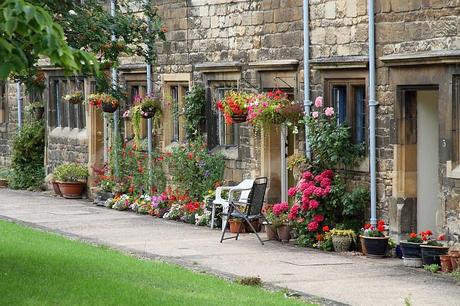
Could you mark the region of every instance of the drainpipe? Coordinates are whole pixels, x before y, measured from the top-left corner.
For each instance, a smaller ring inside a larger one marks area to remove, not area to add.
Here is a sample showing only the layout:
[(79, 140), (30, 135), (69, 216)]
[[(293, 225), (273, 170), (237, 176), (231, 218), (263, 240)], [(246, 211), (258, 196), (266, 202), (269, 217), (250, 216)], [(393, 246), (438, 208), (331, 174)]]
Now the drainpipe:
[(18, 120), (18, 129), (21, 129), (22, 127), (22, 113), (23, 99), (21, 91), (21, 86), (20, 82), (17, 82), (16, 87), (17, 108)]
[[(306, 116), (310, 116), (310, 104), (311, 106), (310, 97), (309, 86), (310, 82), (309, 77), (309, 72), (310, 68), (309, 61), (309, 0), (303, 0), (303, 24), (304, 32), (303, 30), (304, 38), (304, 98), (304, 111)], [(307, 159), (311, 159), (311, 153), (310, 146), (308, 141), (308, 137), (309, 132), (307, 124), (305, 124), (305, 152)]]
[[(152, 180), (152, 164), (153, 142), (152, 135), (153, 129), (152, 122), (152, 118), (148, 118), (147, 122), (148, 138), (148, 162), (149, 180), (150, 184)], [(147, 96), (151, 96), (153, 92), (152, 73), (152, 64), (149, 58), (146, 65), (147, 91)], [(151, 28), (151, 21), (149, 16), (147, 16), (146, 19), (148, 26), (148, 31), (150, 34)], [(148, 46), (148, 52), (150, 56), (153, 52), (151, 46)], [(151, 5), (150, 0), (146, 0), (146, 5)], [(150, 188), (153, 186), (149, 186)]]
[(374, 0), (368, 0), (368, 11), (369, 25), (368, 29), (369, 41), (369, 114), (369, 146), (370, 168), (371, 202), (371, 216), (370, 220), (371, 224), (375, 226), (377, 222), (377, 214), (376, 175), (376, 123), (376, 108), (378, 104), (376, 100), (375, 75), (376, 71), (375, 66), (375, 31), (374, 8)]
[[(114, 141), (119, 141), (118, 136), (119, 138), (119, 128), (118, 124), (119, 114), (119, 109), (117, 109), (113, 114), (113, 126), (112, 145), (116, 142)], [(117, 147), (115, 144), (113, 147), (114, 164), (115, 172), (115, 176), (118, 177), (119, 173), (118, 156), (118, 152), (116, 152)], [(118, 84), (117, 83), (117, 69), (114, 67), (111, 68), (112, 80), (112, 87), (113, 89), (117, 89)], [(110, 13), (112, 17), (115, 17), (116, 11), (116, 0), (111, 0), (111, 8)], [(111, 41), (115, 43), (116, 39), (115, 34), (111, 34)]]

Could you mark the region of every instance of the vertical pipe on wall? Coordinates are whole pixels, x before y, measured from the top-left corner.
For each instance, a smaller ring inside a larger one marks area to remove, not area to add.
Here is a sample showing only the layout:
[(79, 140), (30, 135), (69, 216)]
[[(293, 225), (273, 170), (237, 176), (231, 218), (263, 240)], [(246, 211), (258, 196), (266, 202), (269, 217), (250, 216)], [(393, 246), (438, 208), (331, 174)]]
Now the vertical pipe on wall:
[(16, 87), (17, 105), (18, 123), (18, 128), (21, 129), (22, 127), (22, 115), (23, 101), (23, 97), (21, 91), (21, 86), (20, 82), (17, 82)]
[[(151, 183), (152, 177), (152, 164), (153, 142), (152, 135), (153, 131), (152, 118), (148, 118), (147, 122), (148, 150), (148, 163), (149, 179), (149, 183)], [(152, 73), (152, 69), (151, 58), (147, 59), (146, 70), (147, 76), (146, 74), (147, 84), (147, 96), (151, 96), (153, 92)], [(148, 31), (150, 34), (151, 28), (150, 22), (151, 21), (149, 16), (146, 17), (148, 27)], [(149, 55), (151, 55), (153, 51), (150, 45), (148, 51)], [(150, 5), (150, 0), (146, 0), (145, 5)]]
[[(310, 115), (310, 106), (311, 104), (310, 99), (309, 84), (310, 86), (309, 73), (310, 68), (309, 63), (309, 0), (303, 0), (303, 24), (304, 32), (303, 30), (304, 46), (304, 107), (305, 115), (308, 116)], [(309, 143), (307, 137), (309, 132), (308, 127), (305, 123), (305, 153), (307, 158), (310, 159), (311, 157), (311, 152)]]
[[(117, 178), (119, 173), (118, 156), (117, 147), (115, 144), (116, 141), (119, 141), (119, 108), (113, 114), (113, 133), (112, 138), (113, 152), (114, 162), (115, 174)], [(118, 86), (117, 81), (117, 70), (114, 66), (111, 70), (112, 85), (112, 89), (116, 90)], [(111, 0), (111, 8), (110, 12), (112, 17), (114, 17), (116, 13), (116, 0)], [(114, 33), (112, 33), (111, 37), (111, 41), (113, 42), (117, 41)]]
[(369, 41), (369, 110), (369, 151), (370, 173), (371, 197), (371, 216), (370, 220), (371, 224), (375, 226), (377, 222), (377, 214), (376, 175), (376, 123), (376, 108), (378, 104), (376, 100), (375, 75), (375, 30), (374, 7), (374, 0), (368, 0), (368, 11), (369, 25), (368, 29)]
[(287, 202), (287, 192), (288, 186), (287, 188), (288, 183), (287, 180), (288, 178), (287, 173), (286, 154), (287, 156), (286, 143), (288, 130), (286, 125), (282, 123), (281, 128), (281, 137), (280, 141), (281, 151), (281, 169), (280, 173), (281, 177), (281, 202)]

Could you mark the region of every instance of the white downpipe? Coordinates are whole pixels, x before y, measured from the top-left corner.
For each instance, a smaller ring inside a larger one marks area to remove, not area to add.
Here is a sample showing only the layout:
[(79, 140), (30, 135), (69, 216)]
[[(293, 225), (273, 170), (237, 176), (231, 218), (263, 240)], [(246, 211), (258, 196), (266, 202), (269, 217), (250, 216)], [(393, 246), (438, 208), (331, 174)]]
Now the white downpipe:
[(281, 202), (287, 202), (287, 198), (288, 182), (287, 183), (288, 178), (287, 167), (286, 158), (287, 152), (286, 147), (286, 143), (288, 130), (285, 124), (281, 124), (281, 137), (280, 141), (281, 159), (281, 169), (280, 173), (281, 177)]
[[(148, 138), (148, 164), (149, 178), (149, 182), (151, 182), (152, 178), (152, 165), (153, 143), (153, 139), (152, 135), (153, 131), (152, 118), (148, 118), (147, 122)], [(152, 65), (150, 61), (151, 60), (149, 60), (146, 65), (146, 70), (147, 76), (146, 74), (147, 82), (147, 96), (151, 96), (153, 92), (152, 71)], [(148, 31), (150, 32), (151, 30), (150, 23), (151, 21), (149, 17), (147, 16)], [(150, 5), (150, 0), (146, 0), (146, 5)], [(148, 51), (150, 54), (152, 51), (148, 45), (149, 50)]]
[(374, 0), (368, 0), (369, 28), (368, 26), (369, 44), (369, 116), (369, 148), (370, 176), (371, 198), (371, 216), (370, 220), (371, 224), (375, 226), (377, 222), (377, 205), (376, 182), (376, 125), (376, 109), (378, 104), (376, 100), (375, 75), (375, 30), (374, 7)]
[[(304, 107), (305, 115), (308, 116), (310, 115), (310, 104), (311, 106), (309, 87), (310, 83), (309, 76), (310, 65), (309, 64), (309, 0), (303, 0), (303, 24), (304, 32), (303, 30), (304, 38)], [(307, 136), (308, 136), (309, 132), (307, 124), (305, 124), (305, 152), (307, 159), (311, 159), (311, 152), (310, 147)]]
[[(119, 109), (117, 109), (113, 114), (113, 130), (112, 141), (114, 144), (114, 141), (120, 141), (118, 140), (119, 134), (119, 126), (118, 122), (119, 116)], [(114, 149), (113, 154), (115, 160), (114, 162), (115, 174), (118, 178), (119, 173), (118, 156), (118, 152), (116, 152), (116, 145), (112, 148)], [(112, 88), (115, 89), (117, 88), (117, 69), (113, 66), (111, 70), (112, 84)], [(111, 0), (111, 8), (110, 12), (112, 17), (114, 17), (116, 13), (116, 0)], [(111, 36), (111, 41), (114, 42), (116, 41), (116, 37), (113, 33)]]
[(21, 86), (20, 82), (17, 82), (16, 87), (17, 105), (18, 123), (18, 129), (21, 129), (22, 127), (23, 115), (22, 117), (23, 102), (23, 98), (21, 90)]

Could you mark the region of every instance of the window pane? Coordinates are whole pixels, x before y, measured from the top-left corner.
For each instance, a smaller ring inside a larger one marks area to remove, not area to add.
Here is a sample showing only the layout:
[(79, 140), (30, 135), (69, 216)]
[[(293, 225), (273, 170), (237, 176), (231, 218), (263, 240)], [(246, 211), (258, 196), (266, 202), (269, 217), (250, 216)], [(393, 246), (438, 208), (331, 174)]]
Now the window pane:
[[(218, 111), (217, 121), (218, 131), (218, 145), (237, 145), (239, 137), (238, 132), (239, 124), (226, 124), (225, 121), (224, 116), (222, 112)], [(225, 95), (228, 91), (234, 90), (234, 88), (228, 87), (222, 87), (217, 89), (217, 93), (216, 100), (220, 100), (224, 99)]]
[(452, 160), (457, 163), (460, 161), (460, 134), (459, 130), (460, 120), (460, 76), (455, 76), (453, 82), (453, 99), (452, 112), (453, 116), (452, 121)]
[(347, 90), (345, 85), (334, 85), (332, 88), (332, 94), (334, 106), (336, 113), (337, 119), (339, 124), (343, 124), (346, 120), (346, 114), (347, 94)]
[(366, 120), (365, 115), (366, 106), (365, 103), (365, 86), (354, 86), (353, 89), (354, 94), (355, 116), (354, 124), (355, 126), (355, 133), (354, 138), (356, 143), (360, 143), (365, 141)]
[(172, 137), (171, 141), (174, 142), (178, 142), (179, 140), (179, 116), (178, 118), (179, 110), (179, 93), (178, 86), (172, 86), (171, 89), (171, 97), (172, 101), (171, 110), (171, 125)]

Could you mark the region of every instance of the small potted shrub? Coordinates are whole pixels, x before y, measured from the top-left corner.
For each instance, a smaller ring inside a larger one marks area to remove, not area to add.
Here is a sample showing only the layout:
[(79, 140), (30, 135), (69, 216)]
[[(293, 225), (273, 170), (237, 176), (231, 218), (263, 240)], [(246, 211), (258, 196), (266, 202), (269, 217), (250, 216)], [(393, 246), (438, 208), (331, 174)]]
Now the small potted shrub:
[(7, 187), (8, 187), (8, 181), (11, 174), (11, 173), (10, 169), (6, 168), (0, 168), (0, 187), (4, 188)]
[(385, 235), (385, 225), (383, 220), (379, 220), (378, 223), (377, 228), (369, 224), (364, 225), (364, 230), (362, 236), (364, 240), (364, 245), (367, 252), (367, 257), (372, 257), (381, 258), (385, 256), (387, 250), (389, 237)]
[(89, 174), (87, 167), (79, 164), (73, 163), (69, 163), (60, 165), (56, 168), (53, 174), (54, 178), (58, 184), (63, 197), (73, 199), (81, 198), (85, 187), (87, 178)]
[(276, 236), (283, 242), (288, 242), (292, 238), (290, 233), (291, 229), (289, 222), (288, 216), (290, 208), (288, 202), (277, 203), (277, 204), (273, 205), (272, 209), (266, 214), (266, 219), (270, 224), (272, 229), (276, 230)]
[(351, 246), (352, 242), (356, 243), (356, 235), (354, 231), (349, 229), (347, 230), (335, 229), (330, 230), (330, 232), (332, 240), (332, 242), (335, 252), (345, 252), (349, 251)]
[(432, 238), (433, 233), (429, 230), (421, 233), (422, 239), (425, 243), (421, 245), (421, 250), (422, 260), (424, 265), (429, 265), (434, 264), (441, 265), (439, 255), (447, 255), (449, 247), (444, 246), (444, 244), (439, 241), (444, 241), (446, 236), (440, 235), (437, 240)]
[(88, 98), (88, 104), (94, 107), (96, 107), (107, 113), (113, 113), (118, 109), (119, 105), (119, 101), (114, 97), (110, 94), (104, 93), (99, 93), (95, 94), (91, 94)]
[(81, 104), (83, 101), (83, 93), (80, 91), (76, 92), (72, 94), (69, 94), (63, 97), (63, 100), (71, 104)]
[(244, 92), (230, 91), (225, 94), (224, 99), (217, 101), (216, 108), (223, 113), (226, 124), (238, 123), (246, 122), (248, 111), (248, 104), (253, 95)]
[(423, 239), (416, 233), (409, 233), (409, 238), (405, 241), (400, 241), (400, 245), (403, 256), (404, 265), (414, 267), (421, 267), (422, 266), (421, 244), (423, 243)]

